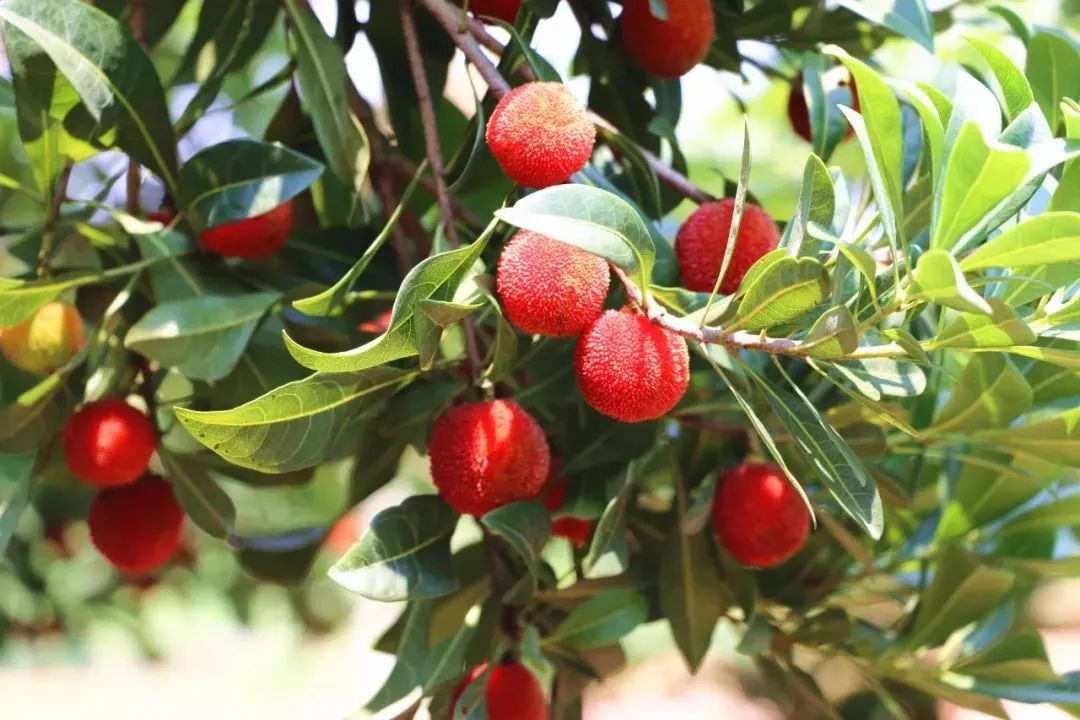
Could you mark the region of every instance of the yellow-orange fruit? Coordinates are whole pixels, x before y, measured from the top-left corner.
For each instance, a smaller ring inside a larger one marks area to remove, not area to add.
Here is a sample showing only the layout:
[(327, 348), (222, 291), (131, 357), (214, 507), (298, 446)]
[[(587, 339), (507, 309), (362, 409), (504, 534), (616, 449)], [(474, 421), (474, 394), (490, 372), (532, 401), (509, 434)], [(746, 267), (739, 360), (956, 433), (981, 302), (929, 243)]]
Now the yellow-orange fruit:
[(500, 399), (492, 401), (459, 405), (450, 409), (435, 422), (428, 447), (433, 481), (446, 502), (460, 513), (479, 516), (511, 502), (535, 498), (542, 490), (549, 475), (550, 449), (541, 427), (521, 406), (511, 400)]
[(659, 418), (675, 407), (686, 391), (689, 380), (689, 356), (687, 344), (683, 338), (653, 323), (638, 312), (608, 310), (579, 338), (575, 360), (575, 372), (579, 388), (587, 403), (600, 413), (623, 422), (640, 422)]
[(581, 249), (531, 231), (519, 231), (506, 245), (499, 259), (496, 276), (497, 295), (508, 320), (524, 332), (554, 337), (567, 337), (579, 335), (601, 314), (610, 280), (607, 262)]
[(514, 89), (501, 99), (492, 114), (486, 130), (486, 140), (490, 150), (504, 172), (511, 180), (526, 187), (541, 188), (565, 182), (574, 173), (582, 169), (590, 158), (595, 141), (595, 128), (585, 110), (562, 84), (553, 82), (531, 82)]
[(0, 351), (11, 364), (24, 371), (38, 375), (48, 375), (63, 367), (82, 350), (86, 343), (84, 327), (78, 312), (72, 305), (61, 301), (53, 301), (43, 306), (27, 319), (15, 326), (0, 330)]
[[(729, 199), (703, 204), (683, 224), (676, 235), (675, 249), (679, 264), (682, 283), (688, 289), (700, 292), (711, 292), (719, 275), (726, 250), (734, 212), (735, 200)], [(780, 239), (778, 228), (766, 211), (752, 204), (746, 204), (736, 240), (736, 246), (720, 289), (721, 294), (731, 294), (737, 291), (747, 271), (760, 258), (777, 247)]]
[(666, 0), (668, 19), (660, 20), (651, 13), (649, 0), (626, 0), (620, 22), (622, 42), (628, 54), (641, 68), (658, 77), (672, 79), (681, 77), (706, 57), (715, 35), (713, 9), (710, 0)]

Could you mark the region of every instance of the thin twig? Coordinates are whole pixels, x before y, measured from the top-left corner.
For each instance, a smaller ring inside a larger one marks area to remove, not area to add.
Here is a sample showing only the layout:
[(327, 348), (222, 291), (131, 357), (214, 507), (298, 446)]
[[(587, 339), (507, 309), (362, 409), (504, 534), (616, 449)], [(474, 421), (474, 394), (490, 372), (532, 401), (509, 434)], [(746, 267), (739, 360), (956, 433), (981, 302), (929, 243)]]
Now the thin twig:
[(51, 273), (51, 264), (54, 247), (55, 235), (55, 230), (58, 223), (62, 206), (65, 200), (73, 164), (69, 161), (63, 167), (53, 187), (46, 218), (42, 230), (42, 238), (38, 258), (37, 273), (39, 277), (48, 277)]
[(445, 0), (418, 0), (449, 35), (468, 60), (472, 63), (495, 96), (500, 98), (510, 91), (510, 86), (498, 71), (493, 62), (485, 55), (472, 30), (472, 26), (466, 23), (464, 27), (460, 21), (461, 10)]
[[(138, 163), (133, 158), (129, 163), (126, 180), (126, 209), (129, 214), (138, 217), (141, 213), (140, 189), (141, 185), (141, 171)], [(129, 23), (133, 36), (144, 50), (149, 50), (146, 30), (147, 26), (147, 13), (146, 0), (131, 0), (130, 6)]]

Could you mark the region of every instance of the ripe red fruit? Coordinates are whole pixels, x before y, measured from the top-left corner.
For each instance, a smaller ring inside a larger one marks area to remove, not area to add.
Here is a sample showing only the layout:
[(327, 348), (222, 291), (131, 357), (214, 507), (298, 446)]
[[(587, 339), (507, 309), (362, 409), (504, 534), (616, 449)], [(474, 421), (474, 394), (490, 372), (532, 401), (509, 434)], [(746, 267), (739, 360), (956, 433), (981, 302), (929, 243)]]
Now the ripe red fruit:
[[(488, 720), (547, 720), (548, 716), (547, 704), (543, 689), (535, 675), (519, 662), (508, 662), (495, 667), (488, 676), (485, 692), (486, 707)], [(451, 700), (451, 718), (461, 696), (467, 687), (487, 669), (485, 664), (473, 669), (457, 686)]]
[(525, 187), (541, 188), (565, 182), (574, 173), (582, 169), (590, 158), (595, 141), (595, 128), (585, 110), (562, 84), (553, 82), (531, 82), (516, 88), (502, 98), (491, 115), (486, 131), (486, 140), (490, 150), (504, 172), (511, 180)]
[(687, 389), (689, 377), (689, 355), (686, 343), (682, 337), (654, 324), (638, 312), (608, 310), (581, 336), (576, 349), (575, 371), (579, 388), (588, 404), (600, 413), (624, 422), (639, 422), (660, 417), (675, 407)]
[(506, 245), (499, 259), (496, 276), (497, 293), (508, 320), (524, 332), (554, 337), (567, 337), (579, 335), (601, 314), (610, 280), (607, 262), (581, 249), (534, 232), (524, 230), (517, 233)]
[(388, 330), (392, 317), (392, 309), (388, 309), (367, 320), (358, 324), (357, 329), (360, 332), (370, 334), (382, 334)]
[(146, 213), (146, 219), (148, 220), (157, 222), (167, 226), (171, 223), (174, 217), (174, 213), (163, 210), (159, 210), (157, 211), (151, 211)]
[(626, 0), (620, 22), (622, 42), (628, 54), (642, 69), (660, 78), (676, 79), (688, 72), (706, 57), (715, 35), (713, 8), (710, 0), (667, 0), (668, 20), (661, 20), (652, 15), (649, 0)]
[[(803, 75), (800, 71), (792, 81), (791, 89), (788, 102), (788, 113), (789, 119), (796, 134), (808, 142), (813, 142), (812, 131), (809, 109), (803, 89)], [(860, 111), (860, 103), (856, 85), (851, 81), (850, 85), (852, 98), (850, 105), (856, 112)], [(849, 126), (844, 137), (849, 138), (854, 137), (854, 129)], [(848, 82), (840, 82), (841, 86), (848, 85)]]
[(550, 451), (541, 427), (524, 409), (511, 400), (498, 400), (460, 405), (450, 409), (435, 422), (428, 448), (433, 480), (443, 498), (459, 513), (479, 516), (511, 502), (532, 499), (541, 491), (549, 475)]
[(159, 477), (148, 475), (132, 485), (104, 490), (97, 495), (90, 506), (88, 521), (91, 539), (96, 548), (119, 570), (132, 574), (146, 573), (159, 567), (173, 556), (180, 544), (183, 527), (184, 514), (176, 500), (169, 484)]
[(780, 469), (772, 464), (745, 463), (724, 473), (716, 492), (712, 513), (713, 526), (722, 544), (735, 559), (745, 565), (762, 568), (777, 565), (792, 557), (801, 547), (807, 538), (810, 527), (809, 512), (799, 493)]
[[(593, 521), (568, 516), (554, 519), (552, 523), (552, 536), (566, 539), (579, 547), (586, 545), (589, 541), (594, 525)], [(544, 506), (548, 511), (553, 513), (559, 510), (565, 503), (570, 482), (565, 478), (557, 478), (551, 483), (543, 501)]]
[(119, 398), (111, 398), (87, 404), (68, 419), (63, 432), (63, 443), (67, 464), (72, 474), (90, 486), (101, 488), (117, 487), (135, 482), (146, 471), (157, 444), (156, 431), (146, 415)]
[(469, 0), (468, 5), (469, 10), (477, 17), (492, 17), (513, 24), (517, 17), (521, 4), (521, 0)]
[[(705, 203), (690, 215), (676, 234), (675, 249), (679, 264), (682, 283), (688, 289), (699, 292), (711, 292), (719, 275), (726, 250), (734, 212), (735, 201), (729, 198), (716, 202)], [(737, 291), (747, 271), (761, 257), (777, 248), (780, 238), (778, 228), (766, 211), (752, 204), (746, 204), (744, 210), (733, 255), (719, 292), (726, 295)]]
[(207, 250), (222, 256), (255, 259), (266, 257), (278, 251), (285, 243), (292, 230), (293, 222), (293, 208), (291, 202), (286, 202), (263, 214), (201, 231), (201, 242)]

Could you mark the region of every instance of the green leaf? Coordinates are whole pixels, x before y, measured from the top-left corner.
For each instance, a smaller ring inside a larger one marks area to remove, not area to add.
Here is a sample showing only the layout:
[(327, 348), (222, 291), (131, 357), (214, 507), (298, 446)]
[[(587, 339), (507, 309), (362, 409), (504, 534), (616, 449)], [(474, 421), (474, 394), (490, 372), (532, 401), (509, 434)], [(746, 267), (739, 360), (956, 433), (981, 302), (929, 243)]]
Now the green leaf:
[(991, 316), (992, 310), (988, 302), (968, 284), (956, 260), (949, 252), (939, 249), (933, 249), (920, 256), (914, 275), (916, 286), (913, 290), (916, 297), (923, 297), (931, 302), (964, 312), (980, 313)]
[(1014, 511), (1041, 491), (1049, 480), (1030, 471), (1031, 462), (1015, 461), (1012, 456), (1004, 453), (982, 452), (977, 460), (964, 463), (957, 478), (950, 502), (946, 507), (935, 536), (937, 540), (943, 542), (960, 537), (973, 529), (982, 527)]
[(1080, 351), (1057, 348), (1034, 346), (1012, 346), (1000, 351), (1053, 364), (1073, 370), (1080, 370)]
[(975, 354), (970, 359), (946, 404), (938, 413), (933, 425), (926, 433), (958, 433), (970, 430), (1007, 426), (1016, 418), (1029, 410), (1032, 404), (1032, 389), (1023, 376), (1001, 354)]
[(201, 443), (231, 463), (263, 472), (277, 474), (305, 468), (344, 454), (350, 449), (359, 428), (379, 406), (380, 401), (392, 394), (400, 385), (415, 376), (390, 368), (373, 368), (363, 372), (340, 374), (318, 373), (275, 389), (264, 395), (236, 408), (217, 411), (199, 411), (176, 407), (177, 417), (186, 429)]
[(422, 313), (438, 327), (448, 327), (474, 314), (485, 306), (481, 303), (475, 304), (466, 304), (435, 300), (421, 300), (417, 304)]
[(367, 175), (370, 162), (370, 149), (368, 139), (359, 121), (351, 111), (348, 101), (347, 90), (350, 84), (341, 47), (331, 38), (327, 36), (317, 18), (297, 0), (286, 0), (286, 9), (294, 29), (297, 48), (297, 77), (304, 104), (312, 118), (317, 138), (332, 172), (358, 195)]
[(844, 510), (874, 539), (880, 538), (884, 525), (883, 511), (880, 496), (872, 478), (859, 458), (832, 426), (823, 420), (813, 405), (795, 385), (791, 384), (794, 394), (773, 385), (756, 373), (750, 373), (751, 377), (777, 416), (790, 433), (803, 457), (819, 474), (826, 487)]
[(161, 83), (148, 56), (117, 20), (86, 3), (63, 0), (11, 0), (0, 8), (0, 19), (29, 36), (43, 49), (76, 90), (86, 110), (96, 123), (95, 133), (100, 137), (102, 129), (115, 127), (117, 146), (160, 176), (170, 191), (177, 191), (176, 143)]
[(1039, 458), (1052, 458), (1057, 462), (1067, 467), (1080, 468), (1080, 407), (1063, 413), (1048, 420), (1007, 429), (979, 433), (980, 439), (1032, 455)]
[(802, 185), (794, 216), (785, 228), (781, 246), (788, 248), (789, 254), (797, 257), (814, 255), (812, 243), (806, 243), (805, 238), (809, 224), (814, 223), (826, 228), (831, 225), (835, 211), (835, 194), (832, 178), (823, 162), (818, 156), (811, 154), (804, 169)]
[(1049, 212), (1028, 219), (1008, 229), (978, 248), (961, 260), (960, 267), (965, 271), (994, 267), (1009, 268), (1030, 267), (1080, 261), (1080, 213), (1068, 212)]
[(710, 551), (711, 539), (707, 531), (689, 535), (683, 532), (680, 524), (676, 523), (666, 543), (659, 573), (660, 609), (669, 620), (674, 638), (692, 673), (698, 672), (710, 646), (715, 626), (730, 605), (729, 594), (718, 562)]
[(481, 519), (481, 523), (487, 528), (504, 539), (511, 548), (522, 558), (529, 573), (531, 591), (527, 593), (528, 598), (535, 592), (542, 565), (541, 552), (551, 535), (551, 522), (550, 515), (542, 505), (536, 502), (515, 502), (488, 512)]
[(924, 0), (837, 0), (839, 5), (875, 23), (883, 26), (918, 43), (928, 50), (934, 52), (935, 19), (928, 9)]
[(11, 327), (18, 324), (32, 316), (37, 310), (55, 299), (68, 290), (90, 284), (96, 281), (96, 276), (86, 273), (76, 273), (71, 276), (26, 282), (4, 279), (0, 283), (0, 329)]
[(926, 375), (918, 366), (885, 358), (870, 359), (835, 364), (830, 367), (852, 382), (858, 391), (873, 401), (879, 401), (883, 396), (902, 397), (911, 397), (921, 395), (926, 387)]
[(1080, 98), (1080, 54), (1069, 39), (1050, 31), (1036, 31), (1028, 42), (1026, 72), (1035, 100), (1039, 105), (1048, 121), (1052, 131), (1056, 131), (1062, 120), (1059, 104), (1063, 98)]
[(182, 508), (202, 530), (219, 539), (228, 539), (232, 534), (236, 517), (236, 509), (231, 499), (205, 469), (190, 459), (159, 449), (159, 455), (167, 477)]
[(229, 140), (203, 149), (184, 164), (180, 173), (182, 199), (188, 219), (198, 228), (209, 228), (263, 214), (291, 199), (309, 187), (323, 172), (322, 165), (284, 146), (245, 139)]
[(4, 478), (9, 487), (5, 500), (0, 507), (0, 558), (4, 555), (25, 509), (29, 506), (33, 481), (33, 471), (37, 458), (32, 454), (0, 454), (0, 477)]
[(494, 220), (486, 231), (472, 244), (450, 251), (431, 256), (412, 269), (404, 279), (395, 300), (389, 327), (386, 333), (355, 349), (339, 353), (325, 353), (303, 347), (286, 334), (284, 338), (290, 354), (303, 366), (316, 370), (339, 373), (356, 372), (419, 354), (418, 338), (413, 320), (419, 302), (430, 299), (447, 301), (452, 300), (454, 292), (470, 271), (491, 237), (495, 224)]
[(931, 248), (947, 250), (952, 247), (1023, 183), (1031, 166), (1031, 159), (1023, 149), (997, 142), (988, 143), (978, 122), (968, 121), (959, 132), (945, 165), (943, 181), (935, 207)]
[(821, 359), (831, 359), (847, 355), (855, 351), (859, 345), (853, 318), (846, 306), (836, 306), (823, 313), (814, 323), (802, 344), (803, 349), (807, 351), (810, 357)]
[(387, 602), (435, 597), (451, 593), (460, 586), (453, 572), (449, 542), (459, 517), (437, 496), (410, 496), (399, 505), (378, 513), (361, 540), (330, 569), (329, 576), (338, 584), (369, 599)]
[(248, 295), (228, 297), (208, 295), (165, 303), (153, 308), (130, 328), (124, 340), (125, 346), (166, 367), (175, 369), (191, 379), (211, 381), (222, 379), (233, 370), (244, 351), (260, 319), (279, 298), (278, 293), (257, 293)]
[(45, 444), (47, 436), (60, 428), (79, 402), (74, 388), (68, 377), (71, 372), (85, 361), (86, 353), (81, 353), (64, 368), (43, 379), (31, 388), (23, 392), (9, 405), (0, 410), (0, 452), (21, 453), (32, 448), (40, 448)]
[(626, 518), (628, 509), (635, 492), (635, 463), (628, 464), (625, 480), (617, 495), (609, 501), (596, 524), (589, 549), (583, 561), (586, 578), (596, 578), (609, 577), (621, 574), (626, 571), (629, 565), (629, 550), (626, 538)]
[(1049, 662), (1041, 636), (1035, 630), (1022, 630), (1004, 638), (1000, 641), (973, 655), (964, 658), (949, 668), (950, 672), (976, 677), (982, 680), (997, 681), (1014, 684), (1020, 682), (1048, 682), (1056, 680), (1057, 676)]
[(1053, 499), (1013, 518), (1000, 527), (997, 534), (1003, 537), (1009, 535), (1027, 533), (1042, 530), (1054, 530), (1064, 527), (1073, 527), (1080, 526), (1080, 495), (1073, 494), (1059, 499)]
[(787, 323), (800, 317), (822, 302), (829, 293), (830, 281), (823, 265), (815, 258), (801, 258), (783, 257), (770, 265), (759, 275), (750, 278), (750, 271), (744, 280), (745, 294), (740, 304), (734, 321), (728, 326), (728, 330), (742, 329), (752, 331), (762, 330)]
[(541, 233), (557, 240), (579, 247), (612, 263), (629, 274), (643, 291), (647, 290), (655, 258), (655, 249), (649, 231), (636, 209), (618, 196), (602, 189), (576, 184), (569, 184), (550, 187), (528, 195), (513, 206), (496, 211), (497, 218), (511, 225)]
[(1032, 90), (1024, 74), (1009, 58), (1006, 54), (993, 44), (975, 37), (965, 37), (965, 39), (980, 55), (992, 72), (991, 86), (1005, 111), (1007, 120), (1011, 122), (1034, 102)]
[(557, 644), (573, 648), (585, 648), (600, 647), (615, 643), (647, 620), (648, 616), (648, 602), (642, 594), (633, 590), (617, 589), (602, 592), (590, 598), (574, 609), (546, 640), (546, 645)]
[(964, 314), (947, 323), (943, 331), (926, 345), (927, 349), (933, 349), (945, 347), (965, 349), (994, 348), (1007, 348), (1014, 345), (1026, 345), (1034, 342), (1038, 338), (1032, 329), (1007, 305), (996, 299), (987, 300), (992, 309), (992, 316), (968, 314)]
[(979, 564), (965, 549), (950, 545), (937, 565), (933, 581), (922, 595), (910, 637), (910, 644), (914, 646), (936, 646), (941, 644), (955, 631), (986, 616), (1000, 604), (1013, 588), (1014, 578), (1013, 573)]

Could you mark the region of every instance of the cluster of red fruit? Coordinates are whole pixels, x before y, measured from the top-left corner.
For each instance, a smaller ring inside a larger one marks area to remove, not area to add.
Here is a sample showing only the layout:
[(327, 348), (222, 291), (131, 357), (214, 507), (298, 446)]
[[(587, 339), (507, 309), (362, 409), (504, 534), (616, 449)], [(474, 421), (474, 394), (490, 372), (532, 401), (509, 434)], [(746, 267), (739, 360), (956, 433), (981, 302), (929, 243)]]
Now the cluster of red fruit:
[(86, 404), (69, 418), (63, 431), (63, 447), (68, 467), (73, 475), (87, 485), (99, 490), (89, 509), (88, 524), (92, 543), (115, 567), (126, 573), (139, 574), (155, 570), (169, 560), (179, 548), (183, 530), (184, 514), (176, 499), (168, 482), (147, 472), (158, 441), (155, 428), (147, 416), (120, 398), (110, 398)]

